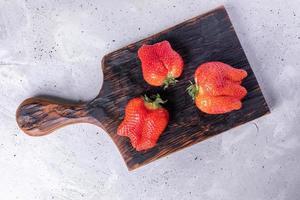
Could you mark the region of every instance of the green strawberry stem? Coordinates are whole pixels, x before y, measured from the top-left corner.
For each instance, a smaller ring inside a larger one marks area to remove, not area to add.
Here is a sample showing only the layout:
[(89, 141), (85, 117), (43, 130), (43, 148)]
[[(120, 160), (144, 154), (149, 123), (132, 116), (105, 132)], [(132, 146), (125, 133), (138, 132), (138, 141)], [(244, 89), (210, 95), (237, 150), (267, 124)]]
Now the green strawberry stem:
[(172, 75), (168, 75), (166, 79), (165, 79), (163, 83), (164, 87), (163, 88), (165, 89), (169, 87), (170, 85), (174, 85), (179, 81), (175, 79)]
[(159, 94), (155, 94), (157, 95), (152, 95), (150, 98), (146, 95), (145, 94), (143, 98), (145, 102), (145, 106), (149, 109), (154, 109), (152, 110), (156, 109), (161, 108), (161, 104), (163, 104), (167, 102), (167, 99), (166, 101), (162, 100)]
[(191, 96), (194, 101), (195, 99), (195, 98), (199, 92), (199, 86), (197, 84), (193, 84), (190, 80), (190, 85), (186, 90), (190, 96)]

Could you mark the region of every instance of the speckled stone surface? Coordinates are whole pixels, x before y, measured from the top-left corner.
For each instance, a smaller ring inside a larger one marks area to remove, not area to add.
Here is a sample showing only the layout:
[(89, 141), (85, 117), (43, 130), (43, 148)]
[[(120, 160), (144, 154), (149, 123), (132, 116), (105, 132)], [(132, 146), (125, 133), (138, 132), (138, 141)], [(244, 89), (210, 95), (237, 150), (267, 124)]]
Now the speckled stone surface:
[[(256, 200), (293, 200), (300, 199), (300, 65), (300, 1), (266, 0), (245, 1), (241, 0), (179, 0), (169, 1), (123, 0), (98, 1), (40, 0), (0, 0), (0, 188), (1, 199), (42, 200), (88, 200), (111, 199), (116, 200), (143, 199), (159, 200), (186, 199), (231, 200), (235, 199)], [(35, 95), (42, 94), (56, 95), (65, 98), (85, 101), (93, 98), (101, 88), (102, 76), (100, 69), (100, 60), (107, 53), (223, 4), (226, 7), (242, 44), (271, 109), (271, 114), (159, 160), (132, 172), (128, 172), (123, 160), (107, 134), (97, 127), (85, 124), (68, 126), (47, 137), (33, 138), (25, 135), (19, 130), (15, 121), (15, 110), (22, 100)]]

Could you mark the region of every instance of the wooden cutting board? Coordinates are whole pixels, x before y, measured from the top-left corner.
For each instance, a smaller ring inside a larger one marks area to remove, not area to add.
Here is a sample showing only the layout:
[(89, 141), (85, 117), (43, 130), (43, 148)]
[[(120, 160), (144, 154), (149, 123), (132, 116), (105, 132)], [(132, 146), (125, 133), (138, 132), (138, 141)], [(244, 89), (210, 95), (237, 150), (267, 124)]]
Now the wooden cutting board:
[[(124, 159), (129, 170), (132, 170), (162, 157), (235, 127), (269, 113), (269, 109), (235, 32), (232, 24), (224, 7), (220, 7), (207, 13), (186, 21), (152, 36), (122, 48), (105, 56), (102, 61), (102, 68), (104, 75), (104, 83), (98, 96), (90, 102), (78, 104), (74, 104), (57, 100), (36, 97), (25, 100), (17, 110), (17, 121), (21, 129), (26, 133), (33, 136), (39, 136), (48, 134), (59, 128), (68, 124), (85, 122), (94, 124), (104, 129), (111, 137)], [(217, 115), (209, 115), (198, 110), (186, 92), (190, 80), (193, 80), (194, 71), (200, 64), (209, 61), (220, 61), (248, 71), (248, 76), (242, 83), (249, 93), (244, 100), (242, 109), (227, 114)], [(168, 99), (166, 106), (170, 113), (170, 123), (155, 147), (143, 152), (138, 152), (133, 149), (128, 138), (118, 136), (116, 132), (117, 128), (124, 116), (124, 109), (129, 99), (146, 94), (154, 94), (159, 92), (164, 99)], [(185, 63), (184, 72), (176, 85), (165, 90), (149, 86), (143, 79), (141, 69), (141, 64), (137, 56), (137, 51), (141, 45), (145, 43), (152, 44), (164, 40), (168, 40), (176, 51), (182, 56)]]

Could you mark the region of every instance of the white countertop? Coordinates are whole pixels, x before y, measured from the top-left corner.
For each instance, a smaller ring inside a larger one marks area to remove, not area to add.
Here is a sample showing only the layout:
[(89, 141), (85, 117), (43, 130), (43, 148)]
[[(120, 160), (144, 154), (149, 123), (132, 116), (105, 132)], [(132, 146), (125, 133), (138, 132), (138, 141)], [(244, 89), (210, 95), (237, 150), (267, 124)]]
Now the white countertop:
[[(17, 199), (24, 200), (96, 200), (103, 199), (122, 200), (141, 199), (166, 200), (180, 199), (235, 200), (293, 200), (300, 199), (300, 48), (300, 0), (287, 1), (279, 0), (234, 0), (230, 1), (212, 0), (147, 0), (93, 0), (89, 1), (69, 0), (0, 0), (0, 188), (0, 198), (7, 200)], [(22, 133), (17, 126), (15, 119), (16, 107), (26, 98), (40, 94), (45, 94), (84, 101), (92, 99), (100, 90), (102, 82), (102, 73), (100, 69), (100, 60), (105, 54), (223, 4), (226, 7), (242, 44), (271, 109), (271, 114), (224, 133), (152, 163), (129, 173), (116, 148), (106, 133), (96, 126), (85, 124), (72, 125), (59, 130), (54, 134), (45, 137), (33, 138)]]

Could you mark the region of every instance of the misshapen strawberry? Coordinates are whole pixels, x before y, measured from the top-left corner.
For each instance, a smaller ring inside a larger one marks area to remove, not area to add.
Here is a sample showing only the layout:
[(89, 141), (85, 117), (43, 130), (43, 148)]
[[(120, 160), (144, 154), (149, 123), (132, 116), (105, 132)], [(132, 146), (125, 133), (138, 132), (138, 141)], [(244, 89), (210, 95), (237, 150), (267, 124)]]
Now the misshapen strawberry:
[(154, 101), (146, 96), (137, 98), (131, 99), (128, 103), (125, 110), (125, 117), (119, 126), (117, 131), (117, 135), (129, 137), (131, 142), (132, 146), (138, 151), (149, 149), (155, 146), (159, 137), (167, 126), (169, 119), (169, 112), (160, 105), (165, 102), (156, 94)]
[(177, 79), (182, 73), (184, 64), (181, 56), (177, 52), (173, 50), (169, 42), (167, 41), (163, 41), (152, 45), (143, 45), (138, 51), (138, 57), (140, 58), (142, 65), (142, 69), (144, 80), (149, 84), (153, 86), (164, 86), (165, 88), (171, 85), (176, 83)]
[(195, 99), (196, 106), (202, 111), (209, 114), (220, 114), (229, 112), (240, 109), (242, 106), (241, 100), (246, 96), (247, 92), (245, 88), (240, 85), (242, 80), (247, 77), (247, 73), (245, 70), (233, 68), (231, 66), (221, 62), (209, 62), (203, 64), (199, 66), (195, 72), (195, 85), (191, 85), (188, 89), (189, 94)]

